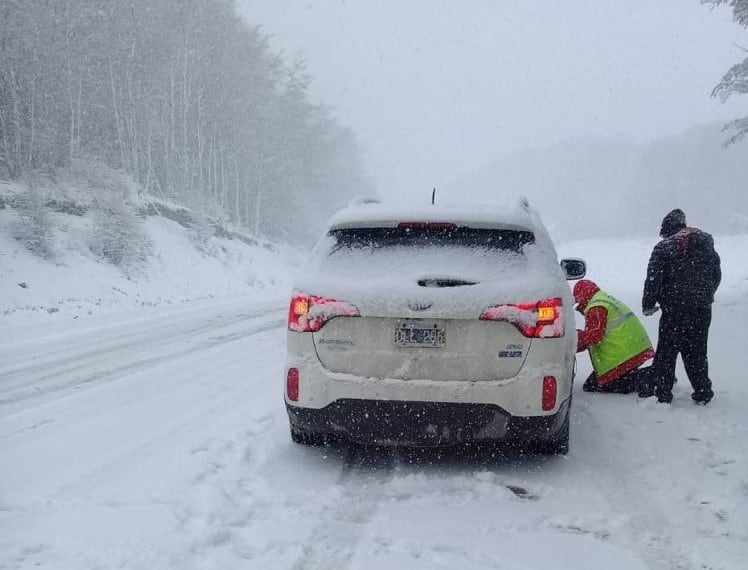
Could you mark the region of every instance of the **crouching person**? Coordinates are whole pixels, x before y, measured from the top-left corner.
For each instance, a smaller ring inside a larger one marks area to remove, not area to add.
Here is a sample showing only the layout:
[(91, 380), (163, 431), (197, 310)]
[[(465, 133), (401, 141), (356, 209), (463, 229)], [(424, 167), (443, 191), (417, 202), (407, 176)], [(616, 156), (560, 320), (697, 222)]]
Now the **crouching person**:
[(595, 283), (589, 280), (580, 280), (575, 285), (573, 292), (578, 311), (585, 316), (585, 329), (577, 331), (578, 335), (577, 353), (588, 349), (593, 368), (593, 372), (584, 383), (583, 390), (590, 392), (595, 391), (626, 394), (636, 392), (640, 386), (648, 385), (651, 381), (651, 368), (641, 368), (645, 362), (653, 358), (655, 353), (646, 331), (634, 313), (624, 304), (599, 288)]

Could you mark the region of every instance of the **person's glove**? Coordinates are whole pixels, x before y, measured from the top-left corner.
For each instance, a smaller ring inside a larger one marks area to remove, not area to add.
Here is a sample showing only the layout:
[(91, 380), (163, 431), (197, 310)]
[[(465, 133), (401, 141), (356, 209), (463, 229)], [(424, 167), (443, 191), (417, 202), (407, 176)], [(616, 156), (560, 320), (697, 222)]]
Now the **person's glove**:
[(651, 316), (655, 314), (659, 309), (658, 305), (653, 307), (643, 309), (643, 314), (646, 316)]

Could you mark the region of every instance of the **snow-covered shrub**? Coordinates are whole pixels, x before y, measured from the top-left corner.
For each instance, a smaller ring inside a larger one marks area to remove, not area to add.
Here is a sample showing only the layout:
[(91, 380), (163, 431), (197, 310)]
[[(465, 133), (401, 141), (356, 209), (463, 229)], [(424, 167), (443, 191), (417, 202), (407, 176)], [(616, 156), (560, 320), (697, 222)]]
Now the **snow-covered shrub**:
[(142, 222), (135, 214), (134, 209), (120, 196), (111, 196), (105, 199), (99, 200), (93, 215), (93, 224), (89, 241), (89, 247), (93, 253), (108, 262), (125, 270), (135, 269), (144, 264), (151, 252), (152, 245), (143, 227)]
[(13, 205), (19, 219), (13, 224), (11, 229), (13, 237), (20, 242), (34, 254), (45, 259), (54, 259), (54, 237), (44, 194), (32, 186), (14, 198)]
[(84, 192), (78, 198), (88, 201), (95, 199), (105, 190), (117, 196), (121, 196), (127, 201), (137, 200), (138, 191), (133, 179), (121, 170), (114, 169), (97, 159), (88, 157), (74, 159), (68, 169), (59, 171), (58, 175), (68, 186)]
[(215, 233), (211, 217), (216, 215), (215, 207), (207, 200), (200, 196), (193, 194), (187, 194), (182, 197), (183, 210), (182, 219), (179, 223), (188, 229), (188, 235), (195, 248), (204, 254), (209, 255), (215, 255), (216, 251), (215, 244), (212, 239)]
[(207, 217), (199, 213), (194, 216), (194, 223), (188, 231), (189, 237), (196, 249), (207, 255), (215, 255), (215, 246), (212, 240), (214, 234), (214, 230)]

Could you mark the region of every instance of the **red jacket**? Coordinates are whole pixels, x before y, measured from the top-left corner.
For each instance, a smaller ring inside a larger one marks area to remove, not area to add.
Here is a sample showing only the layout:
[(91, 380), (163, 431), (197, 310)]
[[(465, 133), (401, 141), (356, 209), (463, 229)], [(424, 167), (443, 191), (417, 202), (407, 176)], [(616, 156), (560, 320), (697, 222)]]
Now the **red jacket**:
[(607, 319), (608, 310), (604, 307), (593, 307), (585, 316), (585, 326), (584, 330), (578, 330), (578, 339), (577, 352), (581, 352), (586, 350), (590, 347), (600, 343), (603, 339), (606, 331)]
[[(603, 341), (606, 332), (608, 311), (605, 307), (598, 306), (589, 310), (585, 316), (585, 330), (577, 330), (578, 337), (577, 352), (581, 352)], [(639, 367), (648, 360), (654, 357), (654, 351), (650, 348), (628, 360), (605, 374), (597, 378), (598, 385), (604, 386), (620, 378), (629, 372)], [(591, 281), (584, 280), (579, 282), (574, 291), (575, 299), (578, 303), (577, 310), (583, 314), (590, 300), (601, 289)]]

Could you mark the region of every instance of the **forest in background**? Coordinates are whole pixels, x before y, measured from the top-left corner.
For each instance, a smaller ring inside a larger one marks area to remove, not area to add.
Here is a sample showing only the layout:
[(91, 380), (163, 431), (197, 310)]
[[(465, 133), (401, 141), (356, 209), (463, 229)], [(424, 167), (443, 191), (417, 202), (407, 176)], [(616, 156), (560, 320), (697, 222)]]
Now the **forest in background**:
[(0, 178), (15, 180), (40, 174), (48, 176), (84, 163), (128, 173), (140, 194), (174, 201), (241, 226), (258, 235), (300, 240), (315, 236), (322, 222), (352, 196), (371, 192), (353, 132), (337, 122), (329, 109), (308, 99), (309, 78), (301, 61), (288, 62), (270, 48), (267, 36), (236, 14), (233, 0), (4, 0), (0, 6)]

